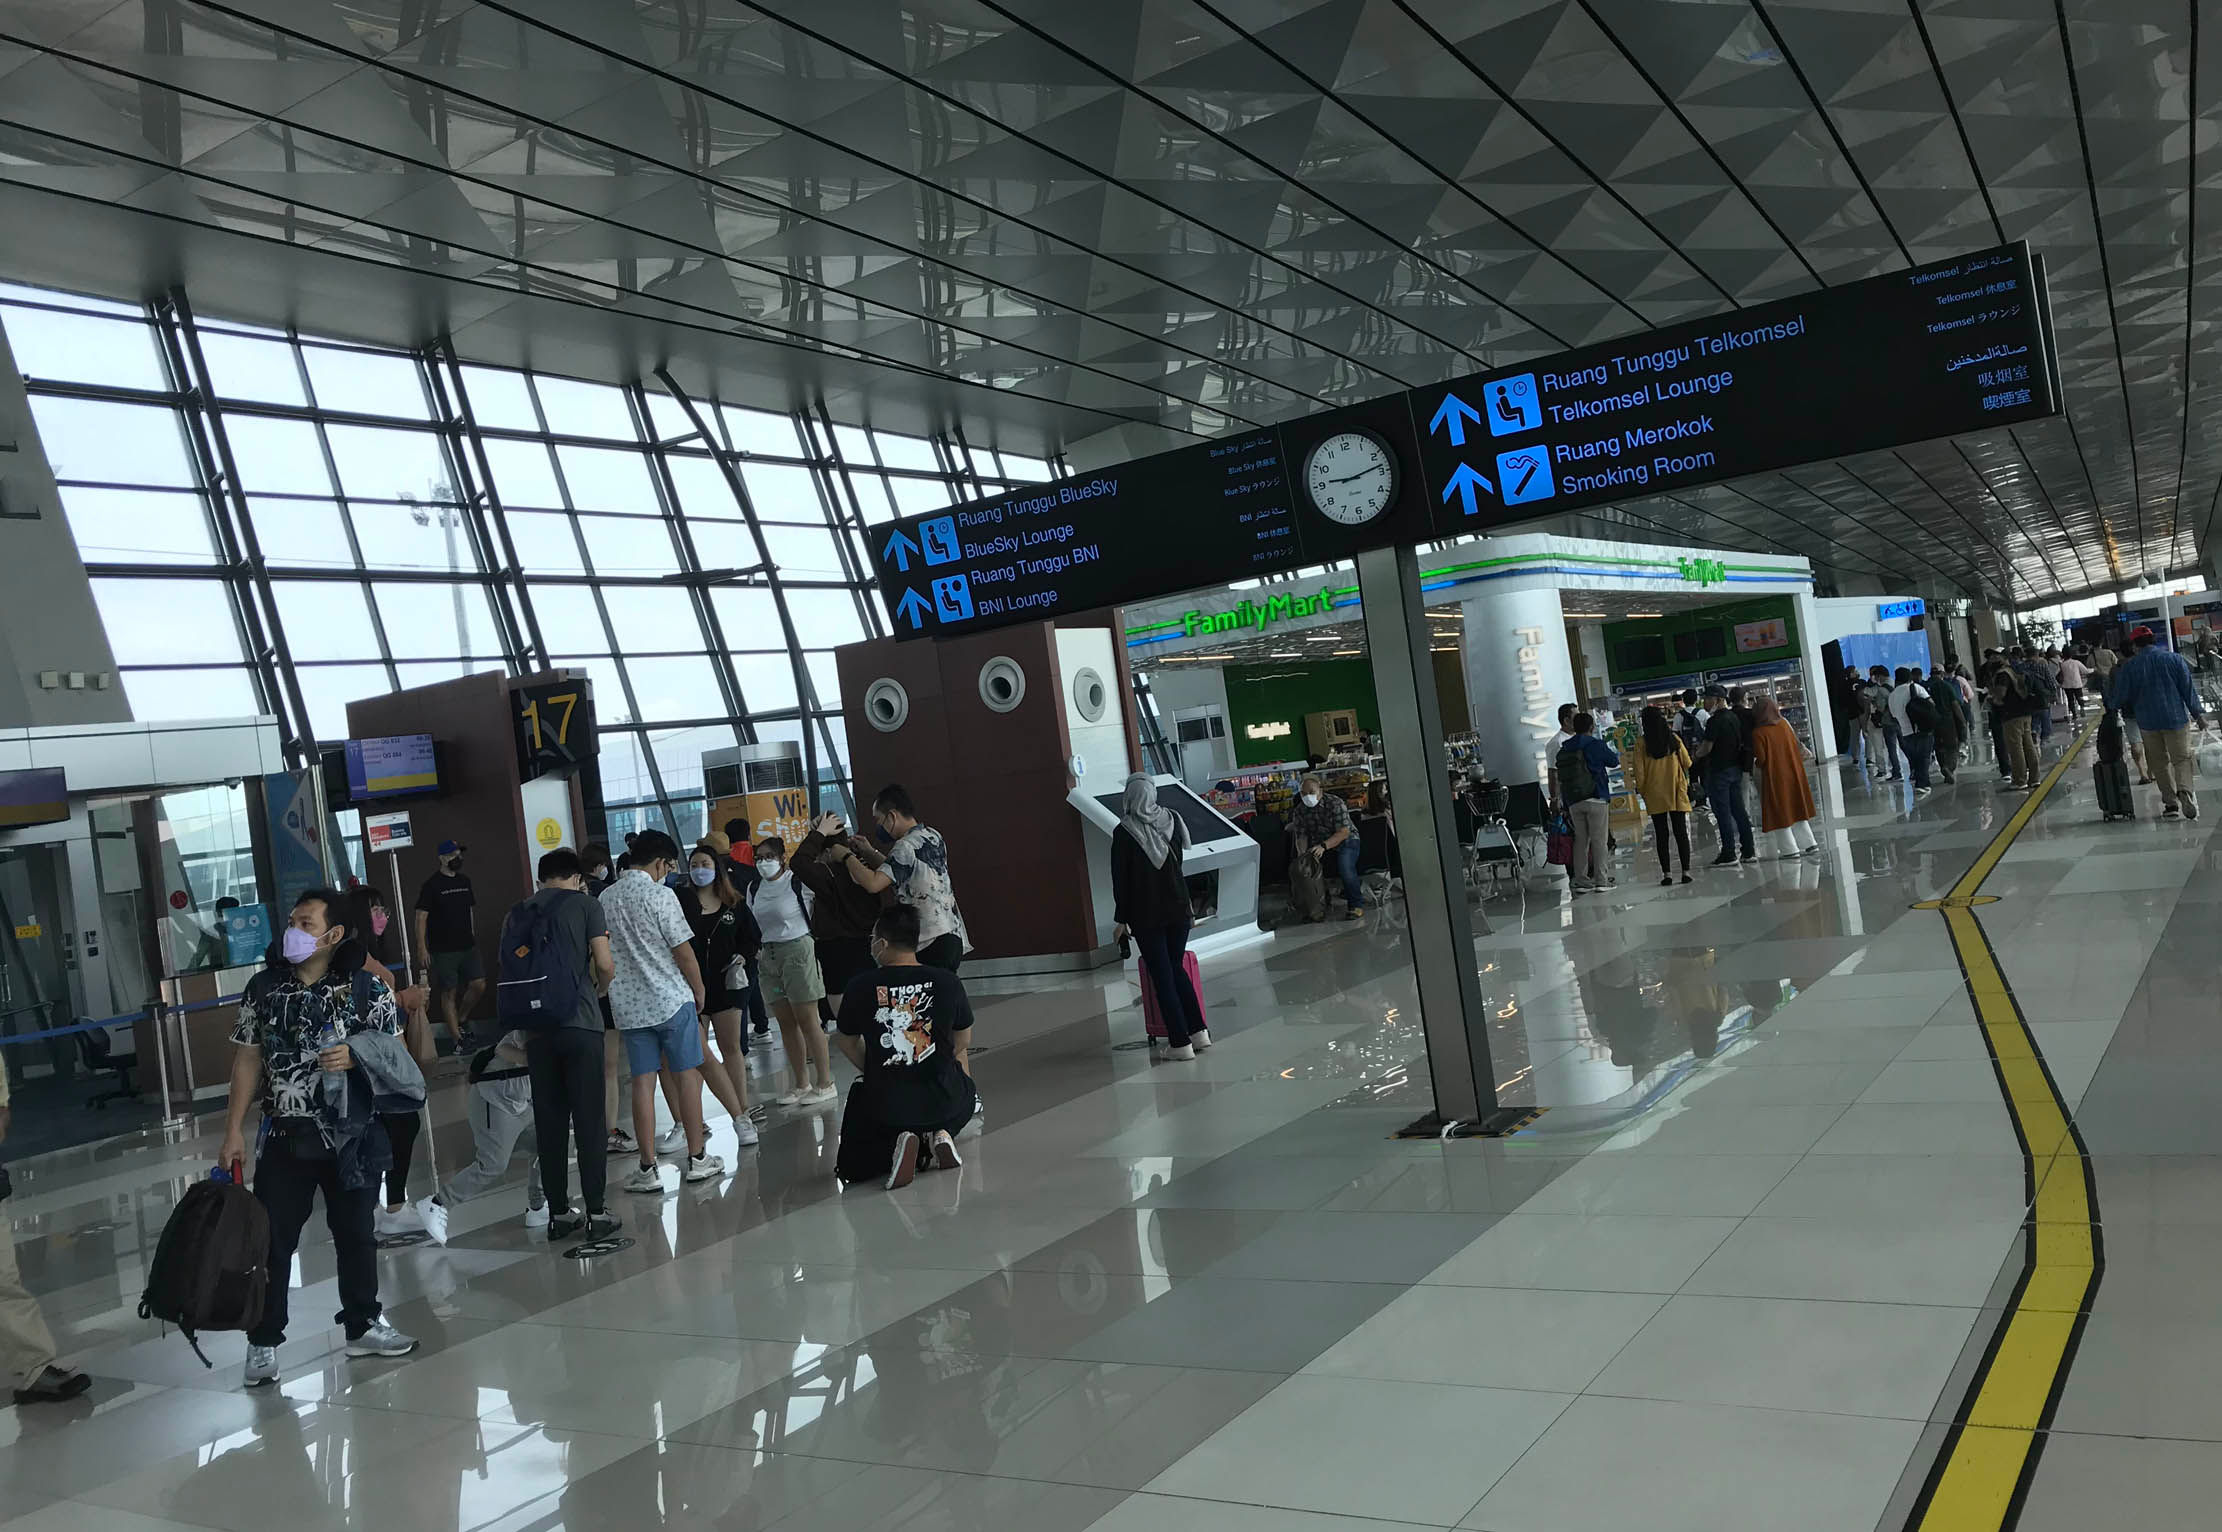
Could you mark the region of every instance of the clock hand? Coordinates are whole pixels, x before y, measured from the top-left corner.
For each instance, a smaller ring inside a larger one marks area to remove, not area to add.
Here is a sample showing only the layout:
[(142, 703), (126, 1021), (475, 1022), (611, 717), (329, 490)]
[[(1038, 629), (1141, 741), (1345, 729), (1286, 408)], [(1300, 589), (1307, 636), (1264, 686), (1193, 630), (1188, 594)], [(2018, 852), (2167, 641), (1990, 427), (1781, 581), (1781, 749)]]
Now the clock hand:
[(1387, 464), (1377, 464), (1372, 467), (1350, 476), (1325, 481), (1331, 484), (1338, 484), (1347, 483), (1383, 471)]

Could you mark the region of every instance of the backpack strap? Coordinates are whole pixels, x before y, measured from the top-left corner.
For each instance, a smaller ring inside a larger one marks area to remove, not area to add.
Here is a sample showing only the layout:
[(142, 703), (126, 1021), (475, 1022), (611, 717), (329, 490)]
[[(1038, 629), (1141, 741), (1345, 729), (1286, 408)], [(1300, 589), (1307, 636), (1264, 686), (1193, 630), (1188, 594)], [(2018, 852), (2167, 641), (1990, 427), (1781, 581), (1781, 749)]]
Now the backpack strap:
[(376, 1003), (379, 986), (377, 981), (364, 969), (359, 968), (351, 975), (351, 997), (357, 1020), (367, 1026)]

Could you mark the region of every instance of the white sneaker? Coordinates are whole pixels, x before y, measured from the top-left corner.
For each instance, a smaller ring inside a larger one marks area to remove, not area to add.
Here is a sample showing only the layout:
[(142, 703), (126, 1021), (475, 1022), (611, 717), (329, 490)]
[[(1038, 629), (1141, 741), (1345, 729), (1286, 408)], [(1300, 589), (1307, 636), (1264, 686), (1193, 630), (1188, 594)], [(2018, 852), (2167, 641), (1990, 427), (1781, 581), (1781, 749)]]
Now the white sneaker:
[(415, 1207), (405, 1205), (397, 1210), (388, 1210), (382, 1207), (376, 1211), (374, 1219), (374, 1234), (380, 1238), (425, 1231), (425, 1224)]
[(276, 1348), (250, 1345), (247, 1352), (243, 1375), (243, 1386), (249, 1388), (273, 1385), (278, 1382), (280, 1374)]
[(405, 1356), (417, 1349), (419, 1343), (381, 1319), (362, 1334), (347, 1343), (345, 1354), (351, 1358), (384, 1357), (389, 1358)]
[(446, 1246), (449, 1228), (449, 1210), (430, 1196), (417, 1202), (413, 1208), (434, 1245)]
[(551, 1223), (551, 1213), (547, 1204), (544, 1203), (536, 1207), (528, 1207), (524, 1216), (524, 1226), (528, 1229), (544, 1229)]
[(1168, 1047), (1166, 1055), (1169, 1059), (1175, 1061), (1192, 1061), (1196, 1055), (1195, 1049), (1192, 1044), (1184, 1044), (1178, 1046)]
[(1190, 1034), (1191, 1045), (1199, 1052), (1207, 1050), (1213, 1046), (1213, 1041), (1207, 1029), (1200, 1028), (1193, 1030)]
[(934, 1134), (930, 1152), (936, 1169), (947, 1170), (962, 1167), (962, 1159), (951, 1136), (945, 1131), (938, 1131)]
[(611, 1130), (608, 1138), (607, 1153), (613, 1157), (620, 1154), (637, 1154), (638, 1142), (629, 1131), (620, 1128)]
[(773, 1098), (776, 1105), (784, 1107), (793, 1107), (799, 1105), (811, 1093), (808, 1087), (796, 1087)]
[(748, 1116), (744, 1116), (734, 1124), (737, 1142), (742, 1148), (759, 1144), (760, 1134), (757, 1125)]
[(682, 1125), (675, 1124), (656, 1137), (655, 1150), (660, 1155), (670, 1155), (679, 1153), (686, 1148), (686, 1135)]
[(829, 1083), (806, 1093), (797, 1105), (809, 1107), (821, 1106), (835, 1102), (838, 1098), (838, 1091)]
[(984, 1133), (984, 1102), (976, 1102), (975, 1115), (958, 1131), (957, 1138), (977, 1137)]
[(718, 1178), (724, 1174), (725, 1166), (721, 1157), (707, 1152), (687, 1160), (682, 1177), (687, 1182), (698, 1182)]
[(666, 1189), (660, 1165), (637, 1165), (621, 1184), (626, 1192), (649, 1194), (662, 1194)]

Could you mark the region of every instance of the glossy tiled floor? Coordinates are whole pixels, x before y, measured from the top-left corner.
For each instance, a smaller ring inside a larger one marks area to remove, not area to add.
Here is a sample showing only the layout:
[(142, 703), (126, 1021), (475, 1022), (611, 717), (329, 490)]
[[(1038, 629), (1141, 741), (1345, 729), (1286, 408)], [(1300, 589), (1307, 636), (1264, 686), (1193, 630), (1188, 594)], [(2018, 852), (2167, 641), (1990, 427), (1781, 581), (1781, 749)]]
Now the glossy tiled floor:
[[(1218, 1048), (1191, 1065), (1151, 1064), (1123, 981), (978, 985), (978, 1072), (992, 1118), (963, 1171), (894, 1194), (834, 1187), (831, 1113), (778, 1113), (729, 1180), (626, 1206), (633, 1249), (581, 1265), (526, 1237), (515, 1190), (459, 1210), (453, 1245), (383, 1257), (391, 1316), (426, 1345), (404, 1364), (345, 1363), (334, 1331), (299, 1330), (278, 1392), (240, 1393), (238, 1337), (215, 1338), (213, 1372), (133, 1314), (153, 1236), (210, 1145), (125, 1142), (19, 1167), (12, 1213), (24, 1271), (97, 1386), (78, 1406), (0, 1412), (0, 1524), (15, 1532), (289, 1528), (1086, 1529), (1213, 1532), (1425, 1528), (1864, 1532), (1901, 1523), (2018, 1262), (2022, 1162), (1940, 917), (1908, 908), (1951, 884), (2015, 803), (1979, 772), (1923, 803), (1825, 772), (1826, 856), (1655, 888), (1650, 862), (1622, 854), (1620, 891), (1572, 904), (1552, 886), (1492, 897), (1479, 949), (1505, 1091), (1551, 1105), (1534, 1130), (1500, 1143), (1393, 1142), (1388, 1132), (1427, 1105), (1412, 989), (1395, 913), (1257, 942), (1204, 963)], [(2208, 823), (2099, 826), (2079, 765), (1997, 868), (1982, 918), (2094, 1154), (2108, 1270), (2021, 1520), (2025, 1528), (2201, 1525), (2222, 1489), (2222, 1057)], [(329, 1250), (311, 1243), (296, 1314), (331, 1311)], [(438, 1102), (448, 1163), (464, 1148), (452, 1093)]]

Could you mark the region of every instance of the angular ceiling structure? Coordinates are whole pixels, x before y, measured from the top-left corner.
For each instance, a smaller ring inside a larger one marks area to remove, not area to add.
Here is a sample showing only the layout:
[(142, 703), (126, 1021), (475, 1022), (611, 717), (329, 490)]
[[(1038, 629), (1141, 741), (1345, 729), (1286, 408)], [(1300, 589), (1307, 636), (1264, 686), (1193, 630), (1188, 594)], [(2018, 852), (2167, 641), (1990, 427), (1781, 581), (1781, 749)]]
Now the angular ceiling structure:
[(822, 396), (837, 417), (911, 430), (946, 428), (1042, 456), (1111, 428), (1168, 445), (2010, 240), (2028, 239), (2048, 263), (2067, 412), (2045, 423), (1831, 462), (1567, 518), (1569, 528), (1802, 553), (1831, 573), (2027, 605), (2196, 565), (2222, 488), (2210, 331), (2220, 301), (2214, 75), (2192, 0), (0, 0), (0, 275), (134, 298), (181, 282), (205, 313), (397, 344), (451, 334), (464, 356), (622, 380), (663, 366), (730, 401), (782, 407)]

